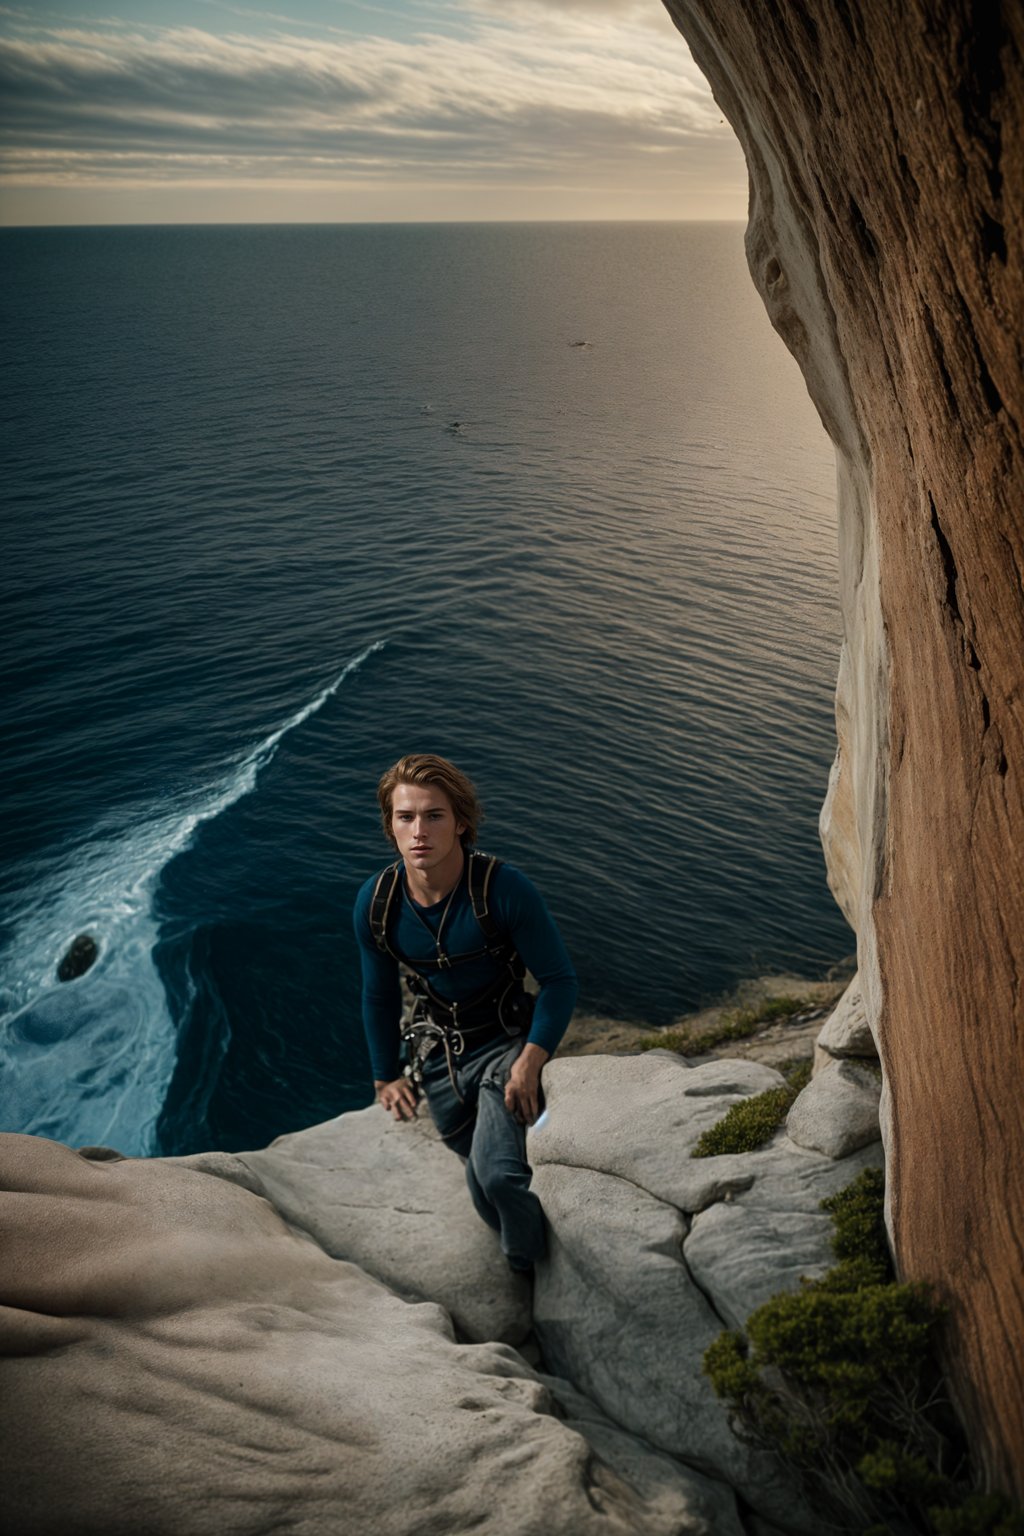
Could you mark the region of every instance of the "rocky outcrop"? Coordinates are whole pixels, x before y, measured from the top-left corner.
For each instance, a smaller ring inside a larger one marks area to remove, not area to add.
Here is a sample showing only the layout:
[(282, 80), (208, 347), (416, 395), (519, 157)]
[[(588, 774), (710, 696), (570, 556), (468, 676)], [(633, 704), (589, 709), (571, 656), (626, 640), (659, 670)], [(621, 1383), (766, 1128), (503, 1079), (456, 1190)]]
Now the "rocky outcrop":
[(786, 1529), (815, 1531), (815, 1523), (768, 1461), (736, 1439), (700, 1368), (702, 1353), (723, 1327), (738, 1326), (763, 1300), (829, 1268), (831, 1222), (819, 1209), (820, 1200), (853, 1180), (863, 1167), (881, 1163), (880, 1143), (842, 1161), (798, 1148), (782, 1132), (761, 1152), (706, 1158), (690, 1156), (701, 1134), (741, 1099), (783, 1083), (780, 1074), (759, 1062), (715, 1060), (691, 1067), (680, 1056), (656, 1051), (630, 1058), (590, 1056), (552, 1062), (546, 1069), (547, 1114), (529, 1136), (529, 1153), (551, 1233), (550, 1257), (537, 1271), (533, 1321), (546, 1359), (620, 1424), (667, 1452), (730, 1482), (753, 1508)]
[(266, 1150), (238, 1155), (206, 1154), (176, 1161), (232, 1179), (264, 1195), (290, 1224), (312, 1236), (328, 1255), (354, 1262), (406, 1299), (435, 1301), (444, 1307), (464, 1340), (521, 1343), (531, 1328), (529, 1283), (508, 1273), (497, 1237), (479, 1218), (469, 1202), (459, 1162), (443, 1144), (424, 1109), (413, 1122), (397, 1123), (375, 1106), (277, 1140)]
[(1019, 1041), (1024, 1033), (1024, 690), (1024, 553), (1020, 507), (1024, 504), (1024, 28), (1020, 8), (918, 0), (907, 9), (868, 0), (665, 0), (744, 147), (751, 178), (748, 264), (772, 320), (796, 358), (837, 453), (841, 600), (845, 627), (836, 702), (838, 749), (821, 822), (832, 889), (857, 934), (864, 1007), (883, 1062), (890, 1226), (901, 1274), (930, 1282), (951, 1308), (949, 1363), (962, 1414), (989, 1480), (1024, 1496), (1024, 1266), (1018, 1218), (1024, 1206), (1024, 1120), (1019, 1111)]
[(97, 960), (99, 951), (96, 940), (90, 934), (79, 934), (73, 941), (57, 966), (58, 981), (66, 982), (76, 979), (87, 972)]
[(878, 1059), (878, 1053), (865, 1006), (859, 977), (855, 977), (826, 1021), (816, 1040), (815, 1071), (821, 1070), (832, 1059), (864, 1059), (873, 1061)]
[(527, 1536), (742, 1536), (730, 1491), (627, 1435), (565, 1383), (540, 1377), (505, 1344), (458, 1345), (440, 1306), (405, 1303), (354, 1265), (329, 1258), (315, 1242), (290, 1228), (267, 1201), (229, 1179), (230, 1159), (211, 1174), (160, 1160), (89, 1159), (40, 1137), (0, 1136), (5, 1242), (0, 1259), (4, 1528), (21, 1536), (135, 1536), (144, 1529), (170, 1536), (254, 1536), (284, 1529), (306, 1536), (427, 1536), (427, 1532), (515, 1533)]
[[(735, 1496), (782, 1531), (810, 1536), (817, 1523), (775, 1464), (738, 1441), (700, 1368), (706, 1345), (772, 1295), (828, 1268), (830, 1223), (818, 1203), (881, 1158), (878, 1142), (841, 1161), (797, 1147), (782, 1131), (759, 1153), (693, 1159), (697, 1138), (735, 1103), (782, 1080), (761, 1062), (711, 1060), (693, 1068), (678, 1056), (659, 1050), (637, 1057), (585, 1056), (549, 1064), (546, 1111), (529, 1142), (551, 1233), (551, 1254), (537, 1268), (531, 1317), (525, 1285), (508, 1274), (493, 1235), (471, 1209), (461, 1162), (440, 1145), (427, 1117), (398, 1125), (374, 1107), (285, 1138), (261, 1152), (133, 1161), (99, 1147), (82, 1154), (36, 1137), (0, 1136), (0, 1217), (8, 1240), (0, 1257), (0, 1427), (8, 1452), (3, 1493), (18, 1532), (254, 1536), (281, 1526), (314, 1536), (392, 1536), (477, 1530), (497, 1536), (742, 1535)], [(502, 1339), (521, 1339), (531, 1321), (545, 1366), (557, 1374), (543, 1377)]]
[(525, 1284), (507, 1273), (495, 1238), (468, 1204), (461, 1163), (441, 1145), (425, 1111), (412, 1123), (397, 1124), (374, 1107), (281, 1139), (262, 1152), (177, 1159), (178, 1164), (233, 1180), (271, 1200), (278, 1211), (336, 1258), (355, 1262), (409, 1299), (441, 1301), (465, 1339), (521, 1341), (532, 1323), (545, 1359), (624, 1431), (740, 1491), (749, 1504), (790, 1530), (815, 1528), (794, 1518), (794, 1488), (781, 1482), (773, 1465), (738, 1442), (700, 1369), (701, 1355), (724, 1326), (738, 1326), (759, 1303), (830, 1266), (830, 1224), (818, 1202), (882, 1159), (875, 1120), (875, 1143), (854, 1159), (809, 1153), (781, 1134), (760, 1153), (694, 1159), (690, 1155), (700, 1135), (741, 1099), (782, 1083), (779, 1073), (759, 1062), (713, 1059), (693, 1068), (678, 1054), (656, 1051), (632, 1057), (592, 1056), (554, 1061), (546, 1069), (547, 1110), (528, 1142), (552, 1237), (550, 1258), (537, 1268), (532, 1318)]

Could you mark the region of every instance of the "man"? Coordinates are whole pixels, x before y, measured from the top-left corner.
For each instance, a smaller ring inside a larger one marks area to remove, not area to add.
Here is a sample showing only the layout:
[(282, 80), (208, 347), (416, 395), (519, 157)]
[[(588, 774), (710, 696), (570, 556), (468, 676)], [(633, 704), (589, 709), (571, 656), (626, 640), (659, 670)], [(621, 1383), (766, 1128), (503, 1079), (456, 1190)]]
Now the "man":
[[(473, 1205), (499, 1235), (511, 1270), (528, 1274), (545, 1251), (544, 1214), (530, 1187), (524, 1129), (535, 1122), (541, 1105), (541, 1070), (565, 1033), (578, 994), (576, 977), (560, 936), (535, 886), (519, 871), (473, 850), (481, 812), (473, 783), (446, 759), (428, 754), (406, 755), (379, 780), (378, 797), (384, 831), (400, 860), (362, 886), (355, 905), (354, 924), (362, 958), (364, 1022), (378, 1100), (398, 1121), (413, 1117), (421, 1085), (442, 1139), (464, 1159)], [(408, 1076), (400, 1069), (401, 965), (405, 967), (417, 1001), (405, 1042), (411, 1059)], [(521, 985), (524, 966), (541, 986), (535, 1005)]]

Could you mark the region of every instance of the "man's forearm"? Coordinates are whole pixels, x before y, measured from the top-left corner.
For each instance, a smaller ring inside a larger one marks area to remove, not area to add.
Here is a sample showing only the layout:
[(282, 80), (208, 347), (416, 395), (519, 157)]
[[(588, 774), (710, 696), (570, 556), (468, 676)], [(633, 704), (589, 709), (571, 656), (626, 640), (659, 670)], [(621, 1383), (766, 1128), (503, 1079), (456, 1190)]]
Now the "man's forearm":
[(539, 1074), (542, 1067), (549, 1058), (551, 1053), (542, 1046), (528, 1042), (524, 1046), (513, 1067), (513, 1073), (518, 1067), (521, 1075), (530, 1075)]

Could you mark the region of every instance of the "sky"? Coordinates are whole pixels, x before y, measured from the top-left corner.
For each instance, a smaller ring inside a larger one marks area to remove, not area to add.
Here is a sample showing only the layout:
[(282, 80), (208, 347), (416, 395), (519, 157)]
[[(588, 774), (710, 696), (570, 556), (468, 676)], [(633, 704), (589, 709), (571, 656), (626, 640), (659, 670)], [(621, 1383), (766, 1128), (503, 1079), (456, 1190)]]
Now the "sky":
[(557, 219), (744, 219), (747, 176), (739, 146), (659, 0), (237, 0), (34, 0), (31, 5), (0, 5), (0, 224), (405, 221)]

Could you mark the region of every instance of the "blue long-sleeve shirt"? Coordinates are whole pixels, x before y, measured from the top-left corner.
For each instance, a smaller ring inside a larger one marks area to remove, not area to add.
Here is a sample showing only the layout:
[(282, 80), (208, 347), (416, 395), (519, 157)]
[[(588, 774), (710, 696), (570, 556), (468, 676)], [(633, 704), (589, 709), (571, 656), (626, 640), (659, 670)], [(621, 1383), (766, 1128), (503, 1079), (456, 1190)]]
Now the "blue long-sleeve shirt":
[[(578, 991), (577, 978), (559, 933), (539, 892), (529, 879), (515, 867), (502, 863), (493, 874), (489, 895), (490, 909), (502, 933), (507, 933), (522, 960), (540, 986), (528, 1039), (553, 1054), (570, 1022)], [(403, 870), (401, 898), (389, 924), (389, 940), (416, 970), (420, 961), (433, 988), (448, 1001), (465, 1001), (481, 992), (501, 974), (502, 965), (484, 952), (481, 931), (473, 913), (464, 874), (444, 920), (443, 945), (449, 956), (476, 955), (475, 959), (438, 971), (436, 937), (448, 900), (422, 907), (407, 894)], [(361, 887), (354, 907), (354, 926), (361, 956), (363, 1020), (375, 1081), (393, 1081), (401, 1072), (399, 1027), (402, 1004), (398, 965), (394, 958), (376, 947), (369, 920), (376, 875)]]

